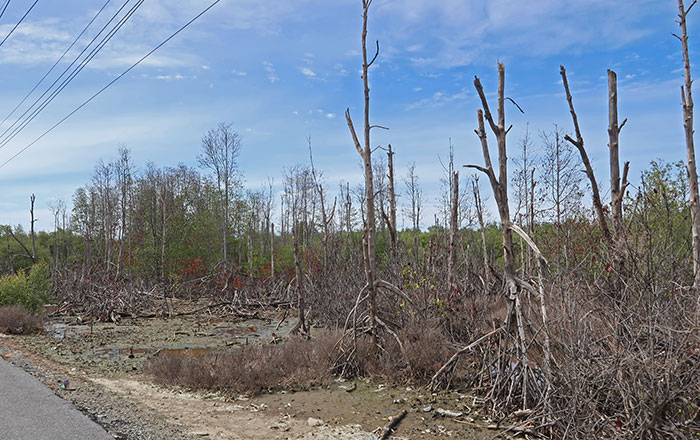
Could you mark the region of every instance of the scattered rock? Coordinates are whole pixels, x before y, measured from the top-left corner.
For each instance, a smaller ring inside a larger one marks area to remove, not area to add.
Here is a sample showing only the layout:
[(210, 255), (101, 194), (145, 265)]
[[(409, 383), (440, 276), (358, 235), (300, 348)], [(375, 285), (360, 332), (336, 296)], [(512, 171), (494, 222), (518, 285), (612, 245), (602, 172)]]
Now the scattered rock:
[(457, 418), (455, 417), (460, 417), (464, 414), (462, 412), (458, 412), (447, 410), (441, 408), (437, 408), (436, 413), (444, 417), (450, 417)]
[(422, 411), (426, 413), (433, 411), (433, 410), (432, 406), (428, 405), (428, 406), (422, 408)]
[(317, 419), (318, 418), (309, 417), (307, 420), (308, 425), (311, 427), (319, 427), (324, 425), (325, 424), (323, 420)]

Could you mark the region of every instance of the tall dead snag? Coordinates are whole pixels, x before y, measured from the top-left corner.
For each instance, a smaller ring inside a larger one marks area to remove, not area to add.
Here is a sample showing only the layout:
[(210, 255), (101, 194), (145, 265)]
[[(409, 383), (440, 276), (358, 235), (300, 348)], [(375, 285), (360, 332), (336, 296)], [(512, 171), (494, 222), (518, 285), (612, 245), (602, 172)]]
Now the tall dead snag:
[[(498, 67), (499, 80), (497, 102), (498, 123), (495, 122), (491, 113), (479, 78), (475, 77), (474, 84), (481, 100), (483, 111), (479, 109), (477, 113), (478, 121), (478, 127), (476, 133), (480, 140), (485, 163), (485, 167), (474, 165), (466, 165), (470, 167), (475, 168), (486, 174), (489, 179), (496, 201), (502, 225), (506, 288), (509, 299), (509, 321), (514, 312), (512, 308), (518, 288), (515, 275), (512, 232), (510, 228), (510, 218), (507, 187), (508, 180), (507, 165), (506, 138), (507, 131), (505, 127), (504, 92), (505, 73), (503, 64), (499, 62)], [(498, 148), (499, 176), (497, 179), (492, 166), (484, 122), (484, 116), (488, 122), (497, 140)]]
[(593, 201), (593, 204), (596, 211), (601, 231), (605, 240), (609, 243), (612, 238), (607, 224), (603, 207), (600, 196), (599, 189), (591, 163), (584, 146), (584, 141), (580, 130), (576, 113), (574, 109), (573, 103), (564, 66), (560, 66), (560, 70), (567, 99), (575, 130), (576, 140), (567, 135), (564, 138), (577, 148), (581, 156), (582, 161), (585, 167), (585, 171), (591, 185)]
[(393, 152), (391, 144), (389, 144), (387, 153), (388, 157), (388, 179), (389, 201), (389, 219), (388, 226), (390, 234), (392, 249), (395, 253), (397, 242), (397, 231), (396, 208), (396, 200), (394, 180), (394, 171), (393, 156), (395, 153)]
[(452, 200), (450, 216), (450, 239), (448, 265), (448, 282), (450, 289), (456, 289), (455, 279), (455, 275), (457, 264), (457, 246), (458, 224), (459, 188), (459, 173), (454, 171), (453, 176)]
[(609, 126), (608, 130), (609, 136), (610, 170), (611, 188), (611, 203), (613, 218), (613, 228), (616, 246), (618, 247), (615, 252), (616, 258), (622, 258), (620, 248), (623, 238), (624, 233), (622, 200), (628, 183), (627, 178), (629, 167), (629, 162), (625, 162), (622, 181), (620, 177), (619, 144), (619, 134), (628, 119), (626, 119), (618, 126), (617, 83), (617, 76), (615, 72), (608, 69), (609, 122)]
[(377, 50), (372, 60), (368, 62), (366, 43), (368, 10), (373, 0), (362, 0), (363, 12), (363, 24), (361, 41), (363, 62), (362, 69), (362, 75), (364, 90), (364, 148), (360, 143), (351, 118), (349, 108), (345, 111), (346, 121), (355, 146), (363, 161), (365, 176), (365, 192), (366, 216), (364, 228), (365, 239), (363, 243), (364, 249), (364, 262), (367, 285), (367, 291), (370, 310), (370, 332), (374, 348), (378, 346), (376, 331), (377, 320), (376, 313), (376, 279), (375, 224), (375, 214), (373, 172), (371, 156), (370, 133), (371, 129), (369, 117), (370, 90), (368, 80), (368, 74), (369, 68), (377, 58), (379, 51), (379, 45), (377, 41)]
[(30, 226), (31, 248), (32, 248), (31, 257), (33, 263), (36, 263), (36, 255), (35, 232), (35, 228), (34, 226), (36, 221), (34, 217), (34, 212), (35, 196), (33, 193), (30, 198), (30, 219), (31, 221)]
[(684, 66), (685, 85), (681, 86), (685, 136), (687, 161), (686, 166), (688, 178), (692, 233), (692, 248), (694, 275), (694, 281), (693, 286), (696, 288), (700, 287), (700, 204), (698, 188), (698, 179), (695, 159), (693, 119), (693, 112), (694, 106), (692, 96), (692, 83), (689, 57), (686, 19), (688, 14), (697, 1), (693, 1), (689, 7), (685, 9), (683, 0), (678, 0), (679, 16), (679, 24), (681, 28), (681, 36), (676, 36), (681, 41)]
[(337, 198), (334, 199), (333, 206), (329, 210), (327, 209), (326, 196), (323, 185), (321, 181), (322, 176), (318, 176), (313, 161), (313, 155), (312, 150), (311, 137), (307, 138), (309, 148), (311, 175), (315, 191), (317, 194), (320, 204), (321, 216), (323, 231), (322, 243), (323, 249), (323, 267), (324, 273), (328, 268), (328, 258), (329, 254), (328, 249), (328, 241), (330, 237), (330, 227), (333, 221), (337, 202)]
[[(505, 71), (503, 63), (498, 63), (497, 123), (493, 118), (482, 86), (478, 76), (474, 80), (474, 84), (481, 101), (483, 109), (477, 112), (478, 120), (478, 128), (476, 132), (481, 142), (485, 166), (467, 165), (481, 171), (488, 176), (495, 197), (502, 226), (504, 259), (504, 278), (507, 298), (508, 312), (505, 322), (505, 327), (509, 332), (517, 328), (516, 341), (519, 364), (526, 370), (529, 365), (527, 354), (527, 343), (525, 339), (524, 321), (522, 311), (522, 305), (518, 294), (521, 289), (521, 284), (516, 276), (514, 266), (513, 240), (508, 201), (508, 184), (506, 136), (510, 128), (505, 128), (504, 90), (505, 80)], [(484, 123), (484, 116), (497, 139), (498, 151), (499, 176), (497, 179), (492, 166)], [(528, 375), (524, 373), (522, 383), (522, 392), (523, 406), (527, 403)]]

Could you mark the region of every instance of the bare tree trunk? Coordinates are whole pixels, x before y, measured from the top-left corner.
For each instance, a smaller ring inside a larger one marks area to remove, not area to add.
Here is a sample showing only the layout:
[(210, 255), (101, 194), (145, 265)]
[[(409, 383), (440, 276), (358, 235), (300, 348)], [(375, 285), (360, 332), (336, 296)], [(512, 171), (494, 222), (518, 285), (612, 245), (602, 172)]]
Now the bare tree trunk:
[[(483, 110), (478, 110), (478, 128), (476, 132), (481, 141), (485, 167), (474, 165), (467, 165), (481, 171), (488, 176), (495, 196), (502, 228), (504, 257), (504, 278), (507, 297), (508, 313), (505, 322), (505, 328), (509, 331), (517, 330), (516, 345), (518, 352), (518, 360), (523, 369), (522, 393), (523, 406), (527, 405), (527, 385), (526, 374), (529, 364), (525, 336), (521, 302), (519, 296), (521, 284), (516, 276), (514, 266), (513, 240), (508, 201), (508, 184), (506, 136), (510, 128), (506, 129), (504, 104), (505, 72), (503, 63), (498, 63), (497, 123), (493, 118), (482, 86), (479, 78), (475, 77), (474, 84), (481, 101)], [(499, 176), (497, 180), (491, 162), (484, 122), (485, 117), (497, 139), (498, 149)]]
[(253, 275), (253, 232), (254, 228), (252, 219), (253, 218), (249, 219), (247, 239), (248, 257), (248, 274), (251, 278)]
[(681, 29), (681, 34), (679, 38), (682, 44), (684, 68), (685, 86), (681, 86), (684, 121), (687, 161), (686, 166), (688, 177), (692, 233), (692, 246), (694, 277), (693, 287), (700, 288), (700, 204), (698, 188), (698, 180), (695, 157), (694, 141), (693, 116), (694, 105), (692, 95), (692, 84), (688, 45), (687, 24), (686, 20), (687, 14), (697, 1), (693, 1), (689, 8), (685, 10), (683, 0), (678, 0), (679, 16), (679, 22)]
[(611, 235), (605, 217), (604, 211), (599, 192), (599, 189), (591, 163), (584, 147), (584, 143), (579, 126), (577, 116), (575, 112), (566, 74), (564, 66), (560, 66), (560, 73), (562, 77), (567, 99), (575, 130), (576, 136), (576, 141), (567, 134), (564, 138), (578, 149), (583, 163), (585, 167), (585, 171), (591, 185), (593, 204), (596, 211), (601, 231), (605, 240), (611, 243)]
[(271, 223), (270, 246), (270, 253), (271, 275), (271, 279), (274, 284), (275, 276), (275, 250), (274, 243), (275, 231), (275, 227), (274, 223)]
[(36, 263), (36, 255), (35, 232), (35, 225), (34, 210), (35, 196), (33, 193), (30, 198), (30, 214), (31, 220), (30, 227), (31, 245), (32, 249), (31, 258), (33, 263)]
[(363, 63), (362, 69), (363, 73), (362, 77), (364, 89), (364, 149), (361, 145), (351, 119), (349, 109), (346, 110), (346, 120), (357, 151), (363, 160), (365, 175), (365, 196), (366, 211), (365, 234), (366, 239), (365, 262), (366, 279), (368, 287), (368, 297), (370, 309), (370, 331), (375, 352), (378, 346), (376, 330), (376, 289), (375, 282), (376, 278), (375, 223), (375, 216), (373, 172), (371, 156), (370, 132), (371, 128), (369, 116), (370, 92), (368, 79), (369, 68), (378, 55), (379, 46), (377, 42), (377, 52), (372, 60), (368, 62), (366, 43), (368, 10), (373, 0), (362, 0), (363, 10), (363, 26), (361, 39)]
[(293, 249), (295, 269), (295, 273), (297, 300), (297, 306), (299, 315), (298, 320), (294, 327), (290, 333), (295, 333), (299, 332), (303, 334), (308, 334), (308, 333), (305, 321), (305, 307), (303, 291), (303, 273), (301, 265), (301, 258), (299, 252), (298, 231), (301, 226), (296, 221), (293, 227), (292, 226)]
[(627, 183), (626, 178), (627, 171), (629, 164), (625, 163), (625, 172), (621, 181), (620, 172), (619, 149), (619, 134), (622, 127), (626, 123), (626, 119), (618, 126), (617, 81), (617, 77), (614, 71), (608, 69), (609, 120), (609, 126), (608, 130), (609, 136), (611, 192), (611, 201), (613, 217), (613, 228), (616, 242), (619, 245), (624, 233), (623, 220), (623, 209), (622, 202)]
[(391, 143), (388, 146), (388, 183), (390, 211), (389, 216), (389, 230), (391, 238), (392, 250), (396, 254), (397, 238), (396, 204), (393, 156), (395, 154), (392, 149)]
[(480, 193), (478, 176), (474, 176), (472, 184), (477, 214), (477, 218), (479, 223), (482, 242), (482, 246), (485, 278), (484, 280), (486, 290), (490, 285), (490, 272), (489, 259), (486, 241), (485, 225), (483, 215), (483, 208)]
[(448, 263), (448, 283), (451, 289), (456, 287), (455, 284), (455, 274), (457, 263), (457, 245), (458, 223), (459, 189), (459, 175), (458, 171), (453, 173), (452, 203), (450, 217), (450, 241)]
[(165, 189), (165, 186), (164, 184), (161, 190), (161, 210), (162, 214), (161, 219), (162, 224), (161, 225), (161, 272), (160, 274), (162, 282), (166, 282), (166, 257), (165, 259), (166, 251), (166, 233), (167, 229), (166, 214)]

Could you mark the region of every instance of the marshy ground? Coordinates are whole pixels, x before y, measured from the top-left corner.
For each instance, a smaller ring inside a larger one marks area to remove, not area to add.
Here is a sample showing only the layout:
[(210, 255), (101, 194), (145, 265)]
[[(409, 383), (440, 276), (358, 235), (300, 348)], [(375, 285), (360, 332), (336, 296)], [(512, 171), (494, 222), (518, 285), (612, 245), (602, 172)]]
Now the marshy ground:
[[(61, 395), (75, 403), (119, 438), (159, 439), (164, 438), (277, 439), (373, 439), (390, 418), (405, 409), (409, 412), (392, 438), (423, 439), (459, 438), (464, 439), (492, 439), (496, 431), (487, 431), (486, 426), (492, 422), (481, 413), (478, 399), (465, 390), (433, 393), (420, 386), (392, 385), (370, 380), (330, 380), (304, 389), (271, 391), (251, 396), (159, 385), (148, 372), (149, 361), (160, 356), (181, 356), (188, 359), (214, 352), (229, 352), (243, 346), (268, 343), (287, 333), (294, 321), (277, 312), (261, 313), (256, 320), (202, 313), (168, 318), (125, 318), (116, 323), (85, 323), (75, 316), (49, 319), (43, 334), (5, 337), (0, 341), (3, 356), (31, 371)], [(458, 417), (445, 417), (438, 414), (438, 408), (462, 414)]]

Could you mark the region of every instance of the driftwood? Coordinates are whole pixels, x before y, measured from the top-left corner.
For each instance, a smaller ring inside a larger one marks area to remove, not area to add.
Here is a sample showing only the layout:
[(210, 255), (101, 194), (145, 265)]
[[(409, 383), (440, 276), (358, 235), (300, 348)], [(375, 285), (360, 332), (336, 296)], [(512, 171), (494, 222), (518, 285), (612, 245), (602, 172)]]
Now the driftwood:
[(405, 418), (407, 414), (407, 410), (404, 409), (397, 415), (391, 418), (390, 423), (385, 426), (382, 431), (382, 435), (379, 438), (379, 440), (385, 440), (389, 438), (393, 433), (395, 429), (401, 421)]

